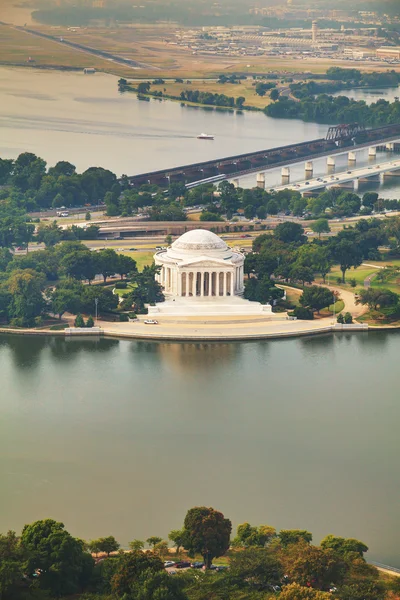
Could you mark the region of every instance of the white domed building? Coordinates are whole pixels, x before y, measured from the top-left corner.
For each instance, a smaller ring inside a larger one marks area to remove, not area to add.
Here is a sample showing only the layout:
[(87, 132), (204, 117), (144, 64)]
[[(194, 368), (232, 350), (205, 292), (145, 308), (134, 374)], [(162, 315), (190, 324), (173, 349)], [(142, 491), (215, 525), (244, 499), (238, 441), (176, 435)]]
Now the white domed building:
[(258, 314), (262, 312), (271, 312), (271, 306), (248, 301), (242, 298), (244, 287), (244, 255), (235, 249), (229, 248), (225, 242), (215, 234), (207, 230), (197, 229), (187, 232), (178, 238), (168, 249), (157, 252), (154, 257), (155, 264), (161, 267), (157, 280), (161, 284), (166, 298), (165, 302), (149, 307), (149, 314), (179, 315), (194, 315), (211, 314), (222, 315), (227, 313), (242, 314)]

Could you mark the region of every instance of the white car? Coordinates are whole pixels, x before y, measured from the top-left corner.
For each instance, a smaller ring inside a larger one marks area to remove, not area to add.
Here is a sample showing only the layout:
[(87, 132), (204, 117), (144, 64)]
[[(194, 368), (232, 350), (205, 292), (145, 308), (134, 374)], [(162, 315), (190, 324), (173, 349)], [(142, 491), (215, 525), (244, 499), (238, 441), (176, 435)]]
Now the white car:
[(166, 567), (166, 568), (174, 566), (176, 564), (175, 561), (171, 561), (169, 560), (164, 562), (164, 567)]
[(144, 324), (157, 324), (159, 323), (155, 320), (150, 319), (146, 319), (145, 321), (144, 319)]

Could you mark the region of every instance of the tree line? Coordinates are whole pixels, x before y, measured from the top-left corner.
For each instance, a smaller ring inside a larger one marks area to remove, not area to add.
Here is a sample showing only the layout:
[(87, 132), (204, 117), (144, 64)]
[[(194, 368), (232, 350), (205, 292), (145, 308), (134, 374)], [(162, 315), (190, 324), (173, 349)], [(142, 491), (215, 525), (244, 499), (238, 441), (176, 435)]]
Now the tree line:
[[(113, 249), (104, 249), (92, 253), (83, 243), (76, 241), (66, 241), (26, 255), (13, 255), (8, 248), (0, 248), (0, 320), (15, 327), (27, 327), (40, 325), (50, 312), (61, 319), (65, 311), (74, 314), (84, 313), (94, 315), (96, 300), (99, 314), (115, 313), (118, 317), (126, 311), (145, 312), (145, 304), (163, 301), (163, 296), (159, 283), (154, 279), (158, 269), (154, 265), (146, 267), (139, 273), (134, 259), (123, 254), (117, 254)], [(90, 285), (97, 275), (102, 275), (104, 284), (115, 274), (131, 282), (131, 291), (120, 305), (117, 296), (108, 285)]]
[[(130, 542), (130, 552), (123, 551), (114, 536), (110, 535), (87, 542), (71, 535), (62, 523), (51, 519), (44, 519), (24, 526), (20, 535), (12, 531), (0, 536), (0, 592), (2, 600), (48, 600), (70, 596), (83, 600), (215, 600), (266, 600), (273, 597), (282, 600), (393, 600), (399, 599), (400, 587), (398, 579), (381, 579), (378, 570), (366, 562), (364, 555), (369, 549), (361, 540), (328, 535), (317, 545), (312, 544), (313, 534), (306, 530), (294, 529), (277, 531), (271, 525), (252, 525), (248, 522), (238, 525), (235, 538), (231, 539), (232, 523), (223, 513), (211, 507), (199, 506), (188, 510), (181, 529), (171, 531), (169, 537), (176, 549), (175, 554), (170, 555), (167, 541), (155, 535), (146, 540), (150, 550), (144, 551), (145, 542), (137, 539)], [(176, 560), (191, 558), (195, 567), (173, 576), (166, 571), (162, 560), (170, 556)], [(215, 569), (212, 561), (224, 556), (224, 565)]]
[(345, 123), (360, 122), (367, 126), (380, 126), (400, 123), (400, 103), (397, 99), (391, 103), (381, 98), (375, 103), (368, 105), (363, 101), (357, 101), (344, 96), (335, 97), (325, 94), (315, 95), (309, 95), (298, 101), (285, 97), (280, 97), (278, 101), (267, 106), (263, 111), (270, 117), (277, 118), (300, 119), (304, 121), (311, 121), (319, 123)]
[[(253, 241), (253, 251), (246, 256), (244, 269), (249, 278), (245, 281), (245, 298), (263, 303), (273, 303), (283, 296), (283, 291), (275, 285), (280, 282), (303, 286), (314, 283), (317, 274), (324, 282), (333, 265), (338, 265), (342, 274), (339, 283), (345, 283), (348, 271), (361, 265), (364, 260), (380, 260), (381, 256), (379, 249), (383, 245), (391, 247), (391, 256), (397, 256), (400, 249), (400, 218), (394, 218), (383, 221), (374, 219), (358, 221), (354, 227), (347, 227), (328, 239), (316, 239), (309, 243), (301, 225), (293, 222), (280, 223), (275, 229), (273, 234), (262, 234)], [(358, 301), (375, 309), (380, 308), (384, 316), (389, 320), (396, 320), (400, 318), (400, 299), (399, 295), (384, 288), (379, 290), (360, 290)], [(329, 290), (316, 285), (305, 289), (300, 300), (304, 310), (296, 308), (293, 315), (299, 318), (313, 318), (313, 313), (333, 303), (335, 299)], [(326, 220), (321, 219), (314, 224), (315, 231), (325, 230), (330, 227)]]

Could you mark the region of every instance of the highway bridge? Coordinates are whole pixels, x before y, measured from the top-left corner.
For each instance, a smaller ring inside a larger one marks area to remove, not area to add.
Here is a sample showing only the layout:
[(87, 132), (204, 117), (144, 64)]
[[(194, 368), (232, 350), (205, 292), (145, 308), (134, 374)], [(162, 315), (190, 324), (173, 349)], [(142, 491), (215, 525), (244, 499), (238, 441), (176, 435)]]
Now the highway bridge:
[(263, 172), (279, 167), (283, 167), (301, 162), (308, 162), (324, 156), (332, 156), (343, 153), (345, 148), (352, 151), (379, 145), (400, 139), (400, 124), (366, 130), (358, 124), (342, 125), (330, 128), (327, 137), (290, 145), (202, 162), (130, 176), (129, 180), (132, 186), (138, 186), (148, 183), (167, 186), (171, 183), (180, 182), (193, 185), (200, 185), (204, 180), (216, 178), (215, 180), (232, 179), (254, 172)]
[(303, 181), (292, 184), (284, 183), (280, 186), (276, 186), (270, 190), (279, 191), (287, 189), (300, 192), (303, 195), (310, 195), (314, 192), (322, 192), (324, 189), (332, 187), (343, 187), (357, 190), (360, 184), (373, 181), (382, 182), (389, 177), (400, 177), (400, 159), (381, 163), (376, 165), (365, 166), (360, 168), (349, 167), (348, 171), (333, 174), (329, 174), (318, 178), (309, 178)]

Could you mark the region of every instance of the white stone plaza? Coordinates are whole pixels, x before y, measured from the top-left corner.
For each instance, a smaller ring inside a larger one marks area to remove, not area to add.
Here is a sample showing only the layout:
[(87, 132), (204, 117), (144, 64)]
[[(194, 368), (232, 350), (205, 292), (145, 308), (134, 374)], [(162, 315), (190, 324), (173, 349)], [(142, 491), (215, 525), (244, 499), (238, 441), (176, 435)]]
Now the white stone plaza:
[(271, 306), (242, 299), (244, 288), (244, 255), (237, 250), (229, 247), (219, 236), (207, 230), (196, 229), (187, 232), (178, 238), (168, 249), (157, 252), (154, 257), (155, 265), (162, 267), (157, 278), (163, 288), (166, 301), (149, 307), (149, 314), (171, 316), (191, 316), (214, 315), (218, 316), (272, 314)]

